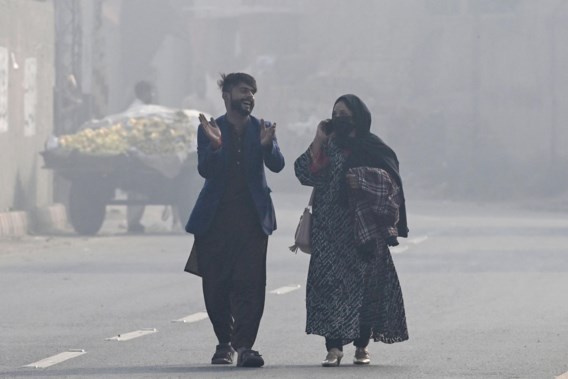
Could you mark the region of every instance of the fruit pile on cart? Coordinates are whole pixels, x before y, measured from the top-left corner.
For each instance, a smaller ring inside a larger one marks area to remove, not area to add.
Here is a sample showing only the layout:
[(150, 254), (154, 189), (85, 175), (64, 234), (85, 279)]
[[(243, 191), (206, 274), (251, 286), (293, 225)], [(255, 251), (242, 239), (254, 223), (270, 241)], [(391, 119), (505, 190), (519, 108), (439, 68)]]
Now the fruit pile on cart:
[[(143, 204), (148, 205), (171, 205), (177, 212), (182, 220), (187, 217), (203, 182), (197, 173), (197, 134), (199, 110), (181, 110), (152, 105), (143, 105), (122, 113), (87, 122), (74, 134), (62, 135), (49, 141), (41, 154), (44, 158), (45, 168), (53, 170), (57, 174), (70, 181), (68, 212), (70, 222), (76, 232), (83, 235), (94, 235), (99, 231), (105, 219), (107, 205)], [(136, 201), (117, 198), (117, 188), (123, 192), (140, 194)]]

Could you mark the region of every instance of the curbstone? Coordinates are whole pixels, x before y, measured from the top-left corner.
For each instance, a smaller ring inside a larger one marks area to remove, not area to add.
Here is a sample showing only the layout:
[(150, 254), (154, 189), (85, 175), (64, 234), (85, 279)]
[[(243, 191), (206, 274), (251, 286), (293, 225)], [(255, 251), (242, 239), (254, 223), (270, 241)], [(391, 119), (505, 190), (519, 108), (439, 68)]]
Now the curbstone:
[(63, 204), (54, 204), (54, 205), (42, 208), (39, 208), (32, 212), (16, 211), (0, 213), (0, 238), (7, 237), (21, 237), (29, 234), (30, 231), (41, 233), (46, 233), (62, 231), (68, 229), (68, 221), (66, 209)]
[(19, 237), (27, 235), (29, 226), (27, 213), (22, 211), (15, 211), (13, 212), (6, 212), (0, 213), (0, 237)]

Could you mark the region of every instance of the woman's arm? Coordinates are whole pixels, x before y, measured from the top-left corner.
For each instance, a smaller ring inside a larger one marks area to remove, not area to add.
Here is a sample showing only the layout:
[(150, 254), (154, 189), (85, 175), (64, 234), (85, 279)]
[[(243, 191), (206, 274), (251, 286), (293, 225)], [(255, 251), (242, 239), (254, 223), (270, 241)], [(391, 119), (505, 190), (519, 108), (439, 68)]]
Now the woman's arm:
[(325, 186), (329, 179), (329, 159), (325, 153), (323, 147), (328, 141), (328, 137), (324, 130), (327, 120), (323, 120), (318, 126), (315, 137), (308, 150), (298, 157), (294, 164), (295, 173), (301, 184), (309, 186)]

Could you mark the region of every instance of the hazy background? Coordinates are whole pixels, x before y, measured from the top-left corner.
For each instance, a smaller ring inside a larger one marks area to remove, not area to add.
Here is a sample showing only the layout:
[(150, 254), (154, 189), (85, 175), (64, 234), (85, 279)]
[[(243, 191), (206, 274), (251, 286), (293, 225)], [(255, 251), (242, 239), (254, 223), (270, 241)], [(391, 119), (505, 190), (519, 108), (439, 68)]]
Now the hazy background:
[[(208, 0), (196, 1), (107, 0), (103, 2), (108, 21), (115, 17), (115, 28), (106, 36), (108, 64), (119, 68), (109, 82), (109, 111), (118, 111), (127, 104), (133, 83), (142, 78), (148, 78), (157, 84), (161, 101), (166, 105), (195, 107), (216, 115), (225, 111), (216, 82), (220, 72), (245, 71), (257, 77), (259, 89), (255, 114), (277, 122), (279, 126), (278, 136), (288, 162), (287, 172), (291, 173), (294, 159), (307, 147), (318, 121), (330, 116), (334, 100), (343, 93), (356, 93), (367, 103), (373, 114), (373, 131), (390, 143), (400, 157), (403, 174), (409, 187), (415, 186), (425, 194), (501, 199), (525, 195), (554, 195), (566, 191), (568, 168), (567, 132), (568, 112), (568, 47), (568, 5), (567, 1), (479, 0), (451, 0), (259, 1)], [(299, 185), (291, 178), (289, 189)]]
[[(3, 208), (21, 208), (40, 200), (34, 189), (50, 174), (39, 170), (38, 153), (49, 134), (71, 133), (85, 120), (123, 111), (133, 99), (133, 84), (142, 79), (156, 83), (160, 104), (201, 110), (218, 116), (225, 111), (216, 82), (221, 72), (244, 71), (256, 76), (259, 88), (254, 115), (278, 122), (278, 137), (288, 164), (283, 174), (271, 177), (273, 190), (296, 190), (299, 185), (293, 174), (293, 161), (308, 146), (319, 120), (329, 117), (334, 100), (343, 93), (355, 93), (365, 101), (373, 113), (373, 130), (397, 151), (408, 194), (417, 197), (503, 201), (565, 197), (567, 192), (568, 154), (568, 71), (568, 2), (564, 0), (354, 0), (350, 1), (324, 0), (49, 0), (0, 1), (0, 7), (23, 17), (16, 19), (0, 15), (0, 46), (7, 46), (8, 73), (24, 75), (12, 67), (11, 51), (20, 64), (32, 51), (38, 58), (37, 132), (37, 142), (15, 148), (24, 101), (11, 101), (1, 110), (11, 122), (5, 133), (0, 132), (0, 148), (16, 162), (35, 157), (22, 168), (11, 162), (3, 172), (3, 183), (11, 183), (17, 175), (17, 186), (5, 185), (0, 194)], [(73, 73), (81, 90), (71, 96), (65, 88), (65, 78)], [(9, 79), (9, 93), (19, 93), (18, 80)], [(73, 108), (73, 98), (81, 98), (80, 105)]]
[[(282, 173), (269, 176), (279, 227), (270, 239), (267, 266), (267, 305), (257, 345), (268, 362), (262, 371), (229, 371), (227, 377), (334, 377), (318, 367), (325, 352), (322, 339), (303, 334), (304, 298), (309, 256), (289, 252), (298, 219), (308, 200), (308, 188), (300, 186), (293, 172), (294, 159), (308, 147), (319, 121), (330, 116), (335, 98), (348, 92), (361, 96), (373, 113), (372, 130), (395, 149), (400, 159), (409, 216), (410, 237), (391, 250), (403, 290), (411, 342), (387, 347), (372, 343), (373, 365), (364, 370), (376, 377), (431, 378), (565, 378), (568, 313), (568, 232), (568, 0), (0, 0), (0, 288), (0, 377), (153, 377), (180, 376), (219, 377), (222, 371), (208, 364), (215, 341), (207, 320), (195, 325), (170, 322), (204, 310), (199, 278), (182, 272), (194, 239), (181, 231), (190, 211), (183, 212), (177, 225), (164, 212), (191, 202), (202, 178), (187, 176), (180, 182), (153, 177), (138, 188), (178, 189), (173, 200), (146, 207), (144, 217), (145, 235), (127, 234), (125, 206), (106, 203), (107, 177), (72, 161), (71, 171), (84, 175), (71, 185), (58, 173), (44, 169), (40, 153), (51, 136), (75, 133), (85, 121), (125, 111), (134, 99), (133, 86), (142, 79), (156, 84), (159, 104), (220, 115), (225, 111), (217, 84), (220, 72), (245, 71), (258, 78), (255, 115), (278, 123), (277, 135), (288, 164)], [(22, 366), (68, 349), (84, 349), (89, 353), (45, 371)], [(156, 328), (160, 333), (118, 345), (104, 338), (142, 328)], [(121, 179), (140, 179), (142, 170), (116, 170), (111, 159), (104, 167)], [(363, 376), (345, 366), (335, 377)], [(282, 297), (272, 291), (291, 286), (300, 289)], [(91, 225), (86, 233), (76, 226), (84, 222)]]

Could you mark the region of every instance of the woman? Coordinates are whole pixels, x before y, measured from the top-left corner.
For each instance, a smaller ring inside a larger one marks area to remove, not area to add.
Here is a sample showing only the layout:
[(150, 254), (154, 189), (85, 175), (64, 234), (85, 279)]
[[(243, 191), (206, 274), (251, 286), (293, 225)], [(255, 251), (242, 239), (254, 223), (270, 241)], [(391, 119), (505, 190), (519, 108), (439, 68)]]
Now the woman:
[(367, 347), (370, 339), (387, 343), (401, 342), (408, 338), (402, 293), (394, 265), (387, 244), (397, 245), (396, 236), (407, 237), (406, 215), (401, 181), (396, 154), (379, 138), (370, 132), (371, 115), (365, 104), (356, 95), (343, 95), (335, 102), (331, 120), (320, 121), (314, 140), (308, 150), (295, 161), (295, 173), (301, 184), (314, 187), (312, 238), (312, 252), (308, 274), (306, 299), (307, 313), (306, 333), (324, 336), (328, 354), (322, 363), (323, 367), (338, 366), (343, 356), (343, 346), (353, 341), (356, 348), (354, 364), (370, 364), (370, 359)]

